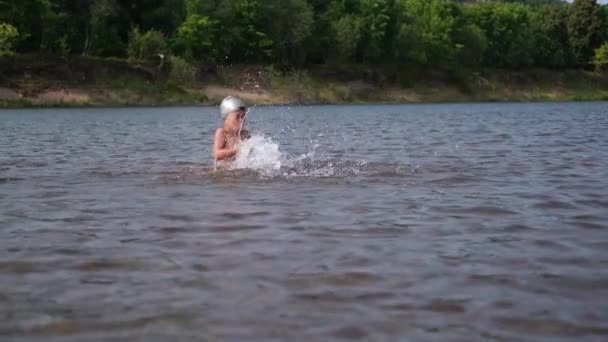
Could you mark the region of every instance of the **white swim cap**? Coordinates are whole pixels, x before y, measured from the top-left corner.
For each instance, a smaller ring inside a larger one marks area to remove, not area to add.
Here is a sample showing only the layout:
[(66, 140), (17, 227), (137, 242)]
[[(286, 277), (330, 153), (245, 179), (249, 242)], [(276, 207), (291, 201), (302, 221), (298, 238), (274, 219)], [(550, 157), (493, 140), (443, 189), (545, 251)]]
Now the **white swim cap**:
[(224, 119), (228, 116), (231, 112), (239, 110), (244, 110), (246, 109), (246, 105), (243, 101), (238, 98), (230, 96), (229, 96), (224, 99), (220, 105), (220, 110), (221, 118)]

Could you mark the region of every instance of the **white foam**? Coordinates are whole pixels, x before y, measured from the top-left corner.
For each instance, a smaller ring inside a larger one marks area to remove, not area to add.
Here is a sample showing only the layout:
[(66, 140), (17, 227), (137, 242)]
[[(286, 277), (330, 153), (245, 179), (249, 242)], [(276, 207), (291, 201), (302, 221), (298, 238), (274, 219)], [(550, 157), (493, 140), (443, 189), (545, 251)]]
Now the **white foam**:
[(270, 173), (277, 171), (281, 168), (283, 156), (279, 149), (279, 145), (271, 140), (271, 138), (256, 134), (246, 141), (243, 141), (239, 147), (235, 160), (232, 164), (232, 169), (250, 169), (260, 171), (266, 173)]
[(239, 146), (235, 160), (227, 165), (230, 170), (240, 169), (247, 169), (256, 171), (265, 177), (285, 177), (289, 178), (298, 177), (335, 177), (356, 176), (367, 167), (367, 162), (363, 161), (354, 161), (330, 159), (318, 155), (317, 150), (321, 145), (317, 143), (313, 144), (308, 152), (297, 156), (290, 156), (281, 152), (279, 144), (274, 141), (270, 137), (259, 134), (255, 134), (249, 139), (242, 142)]

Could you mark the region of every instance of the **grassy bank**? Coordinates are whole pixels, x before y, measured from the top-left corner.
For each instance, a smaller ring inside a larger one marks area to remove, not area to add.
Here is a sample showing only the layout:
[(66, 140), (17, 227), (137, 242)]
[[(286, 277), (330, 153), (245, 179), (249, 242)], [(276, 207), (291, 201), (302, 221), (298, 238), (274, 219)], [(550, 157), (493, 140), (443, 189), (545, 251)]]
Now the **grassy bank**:
[(571, 71), (528, 70), (519, 72), (495, 70), (453, 72), (433, 70), (415, 70), (393, 65), (372, 67), (356, 65), (310, 66), (305, 69), (285, 72), (270, 66), (211, 66), (194, 69), (191, 75), (170, 72), (170, 66), (154, 61), (133, 63), (124, 60), (81, 57), (62, 58), (28, 55), (22, 55), (0, 61), (0, 107), (60, 106), (189, 105), (216, 104), (226, 95), (237, 95), (254, 104), (369, 103), (467, 102), (508, 101), (561, 101), (608, 100), (608, 75), (579, 70)]

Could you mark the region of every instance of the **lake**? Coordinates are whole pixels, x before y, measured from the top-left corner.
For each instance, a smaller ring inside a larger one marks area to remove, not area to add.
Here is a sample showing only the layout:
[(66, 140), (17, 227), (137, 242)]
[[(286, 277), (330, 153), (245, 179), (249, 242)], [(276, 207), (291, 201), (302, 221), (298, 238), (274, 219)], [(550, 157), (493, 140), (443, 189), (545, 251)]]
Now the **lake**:
[(240, 166), (214, 169), (210, 150), (214, 130), (221, 124), (216, 107), (0, 110), (0, 337), (5, 341), (311, 341), (344, 340), (407, 341), (608, 341), (608, 103), (501, 104), (482, 104), (266, 107), (251, 108), (248, 124), (256, 140)]

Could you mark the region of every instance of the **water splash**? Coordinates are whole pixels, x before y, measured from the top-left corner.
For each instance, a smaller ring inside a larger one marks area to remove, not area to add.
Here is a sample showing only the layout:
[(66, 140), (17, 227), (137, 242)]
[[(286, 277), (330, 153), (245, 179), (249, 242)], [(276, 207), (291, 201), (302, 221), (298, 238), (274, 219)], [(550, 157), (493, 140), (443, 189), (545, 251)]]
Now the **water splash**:
[(268, 137), (256, 134), (246, 141), (243, 141), (239, 147), (235, 160), (232, 164), (232, 169), (250, 169), (259, 171), (265, 174), (271, 174), (279, 170), (280, 170), (283, 160), (283, 156), (279, 149), (279, 144), (274, 142)]
[(306, 177), (320, 178), (329, 177), (341, 177), (356, 176), (368, 169), (368, 162), (364, 161), (355, 161), (331, 159), (321, 157), (319, 160), (317, 150), (321, 146), (318, 144), (314, 144), (309, 152), (300, 155), (290, 156), (280, 151), (280, 145), (267, 136), (257, 134), (245, 141), (243, 141), (239, 147), (235, 160), (229, 166), (229, 170), (255, 171), (264, 178), (268, 177), (272, 178), (276, 177), (283, 178)]

